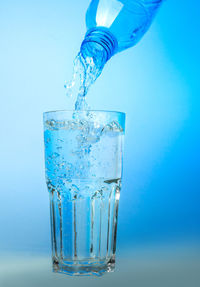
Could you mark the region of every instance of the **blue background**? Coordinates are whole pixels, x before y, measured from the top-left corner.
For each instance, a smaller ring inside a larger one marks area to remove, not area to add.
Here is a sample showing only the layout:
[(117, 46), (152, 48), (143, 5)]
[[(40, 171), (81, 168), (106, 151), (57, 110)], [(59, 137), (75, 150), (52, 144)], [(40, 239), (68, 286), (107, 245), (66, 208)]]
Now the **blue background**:
[[(199, 15), (200, 1), (169, 1), (164, 2), (152, 26), (141, 42), (134, 47), (115, 56), (107, 63), (101, 76), (90, 90), (88, 96), (88, 101), (93, 109), (118, 110), (127, 113), (125, 145), (123, 186), (120, 201), (118, 237), (118, 251), (130, 247), (152, 245), (169, 245), (172, 241), (177, 246), (185, 241), (191, 245), (198, 244), (200, 237), (200, 210), (199, 206), (200, 178), (200, 154), (199, 111), (200, 105), (199, 70), (200, 62), (199, 51), (200, 47), (199, 34), (200, 26)], [(49, 204), (44, 175), (43, 130), (42, 115), (44, 111), (69, 108), (64, 92), (64, 81), (71, 79), (73, 62), (86, 31), (84, 17), (89, 1), (85, 0), (69, 1), (65, 0), (49, 1), (0, 0), (0, 93), (1, 97), (0, 114), (1, 121), (0, 164), (1, 195), (0, 206), (0, 252), (8, 253), (21, 252), (43, 254), (50, 253)]]

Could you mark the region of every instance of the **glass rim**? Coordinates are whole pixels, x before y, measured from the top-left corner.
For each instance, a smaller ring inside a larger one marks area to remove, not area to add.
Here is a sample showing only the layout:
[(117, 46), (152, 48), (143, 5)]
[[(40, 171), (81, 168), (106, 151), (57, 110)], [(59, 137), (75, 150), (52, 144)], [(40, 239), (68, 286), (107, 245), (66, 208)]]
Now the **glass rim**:
[(54, 111), (49, 111), (43, 112), (43, 115), (54, 114), (65, 112), (68, 113), (68, 112), (71, 113), (73, 112), (80, 113), (92, 112), (97, 113), (113, 113), (122, 115), (126, 116), (126, 114), (127, 113), (118, 111), (102, 110), (52, 110)]

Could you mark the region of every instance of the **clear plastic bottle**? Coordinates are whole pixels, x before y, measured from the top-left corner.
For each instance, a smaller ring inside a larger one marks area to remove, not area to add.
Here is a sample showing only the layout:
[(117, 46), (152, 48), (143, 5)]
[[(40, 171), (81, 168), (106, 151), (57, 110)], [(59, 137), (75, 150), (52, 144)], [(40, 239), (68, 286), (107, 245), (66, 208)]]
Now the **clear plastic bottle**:
[(148, 29), (159, 7), (164, 0), (96, 0), (92, 0), (86, 14), (86, 18), (87, 32), (81, 46), (80, 52), (84, 58), (88, 57), (92, 57), (98, 66), (99, 70), (101, 70), (106, 62), (115, 54), (128, 48), (135, 45), (138, 42)]

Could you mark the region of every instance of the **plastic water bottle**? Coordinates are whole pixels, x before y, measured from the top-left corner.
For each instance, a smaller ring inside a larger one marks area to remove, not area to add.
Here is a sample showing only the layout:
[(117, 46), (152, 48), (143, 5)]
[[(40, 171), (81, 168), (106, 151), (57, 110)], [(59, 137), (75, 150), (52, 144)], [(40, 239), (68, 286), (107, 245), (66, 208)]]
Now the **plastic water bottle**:
[(66, 94), (71, 96), (78, 74), (78, 94), (75, 106), (75, 110), (87, 110), (89, 107), (85, 100), (88, 90), (100, 75), (105, 64), (113, 55), (130, 47), (135, 45), (141, 38), (149, 28), (156, 13), (161, 4), (165, 0), (92, 0), (86, 14), (86, 19), (87, 31), (84, 39), (81, 45), (80, 51), (77, 56), (74, 63), (74, 72), (72, 81), (68, 84), (65, 85), (66, 90)]
[(92, 57), (99, 70), (101, 70), (106, 62), (115, 54), (128, 48), (135, 45), (138, 42), (148, 29), (155, 15), (163, 0), (92, 0), (86, 14), (86, 18), (87, 32), (81, 46), (80, 52), (84, 58), (88, 57)]

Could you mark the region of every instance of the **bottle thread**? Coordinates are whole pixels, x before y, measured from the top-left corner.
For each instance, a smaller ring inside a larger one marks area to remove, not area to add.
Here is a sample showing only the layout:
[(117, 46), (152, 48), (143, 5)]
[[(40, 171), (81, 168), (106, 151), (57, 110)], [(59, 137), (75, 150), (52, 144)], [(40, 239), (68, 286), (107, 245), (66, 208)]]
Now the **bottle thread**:
[(106, 52), (106, 61), (107, 61), (116, 53), (118, 44), (117, 45), (117, 41), (114, 35), (111, 34), (109, 30), (103, 27), (98, 27), (88, 30), (83, 41), (81, 45), (81, 51), (85, 45), (88, 44), (92, 44), (92, 42), (98, 45), (101, 45), (99, 46), (102, 50), (102, 47)]

